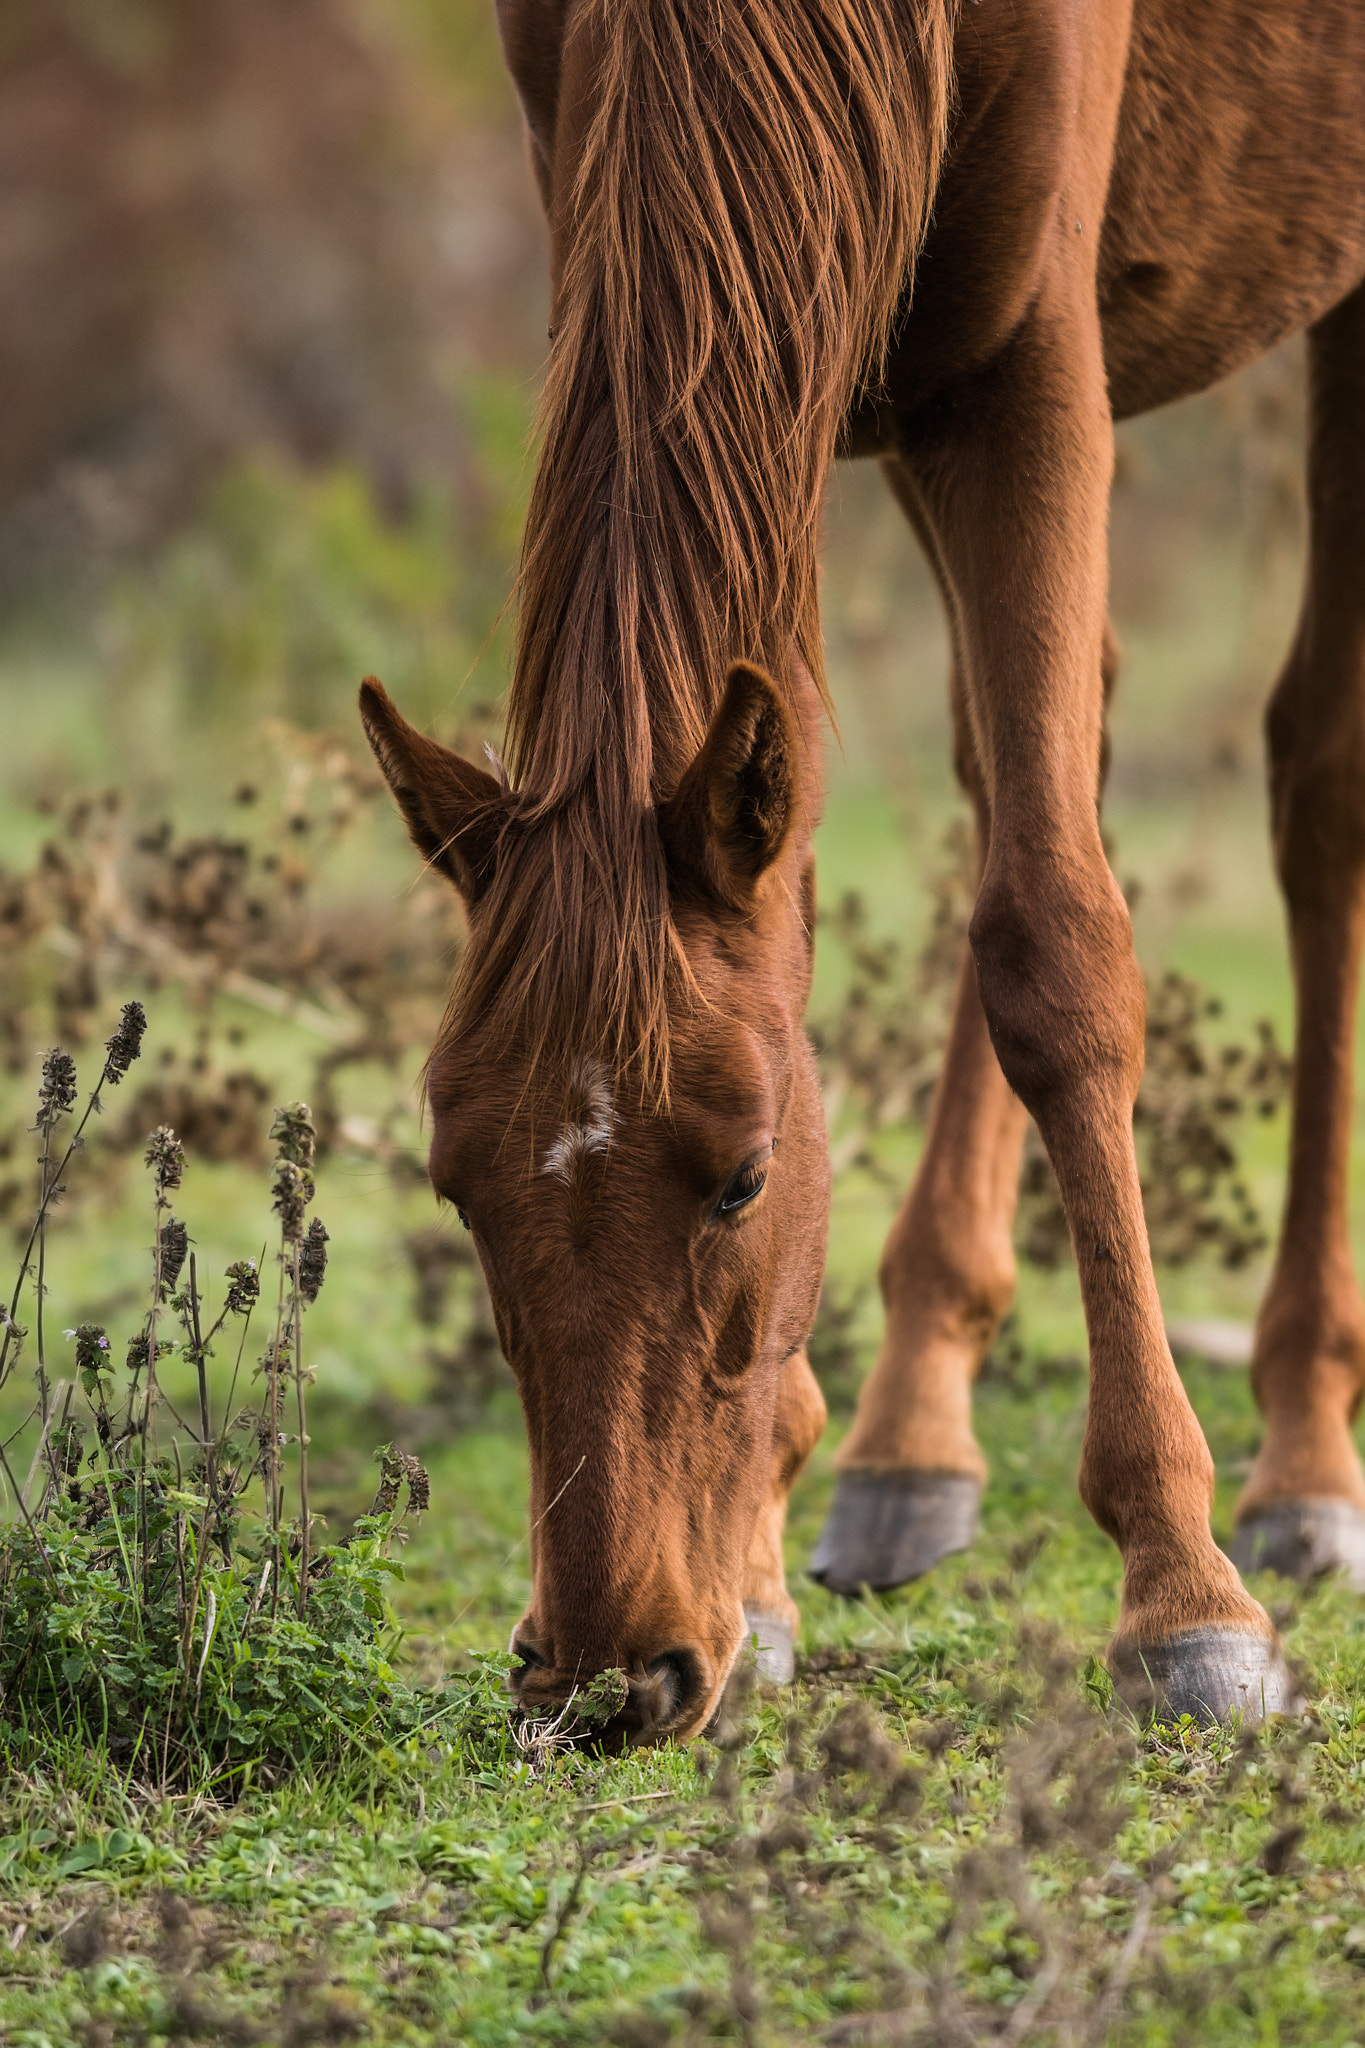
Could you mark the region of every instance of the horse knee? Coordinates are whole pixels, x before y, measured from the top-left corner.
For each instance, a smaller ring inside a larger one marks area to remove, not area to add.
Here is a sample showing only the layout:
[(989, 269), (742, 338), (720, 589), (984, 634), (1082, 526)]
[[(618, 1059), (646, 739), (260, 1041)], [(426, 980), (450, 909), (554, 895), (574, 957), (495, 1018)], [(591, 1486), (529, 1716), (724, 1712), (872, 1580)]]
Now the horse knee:
[(995, 1052), (1007, 1080), (1046, 1133), (1051, 1112), (1086, 1094), (1131, 1109), (1143, 1067), (1146, 993), (1134, 955), (1128, 911), (1103, 859), (1068, 870), (1023, 862), (1015, 855), (984, 879), (969, 930), (979, 989)]

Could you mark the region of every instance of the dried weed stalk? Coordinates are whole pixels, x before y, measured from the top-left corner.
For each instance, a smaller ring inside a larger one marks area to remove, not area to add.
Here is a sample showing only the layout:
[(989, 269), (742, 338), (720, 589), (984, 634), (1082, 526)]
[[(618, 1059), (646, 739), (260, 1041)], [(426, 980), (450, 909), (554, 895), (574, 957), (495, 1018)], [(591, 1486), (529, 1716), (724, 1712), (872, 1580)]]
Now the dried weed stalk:
[[(382, 1709), (391, 1675), (381, 1653), (388, 1548), (398, 1530), (400, 1486), (414, 1515), (430, 1503), (426, 1471), (409, 1455), (387, 1449), (379, 1499), (346, 1545), (318, 1546), (310, 1503), (304, 1317), (325, 1281), (327, 1232), (311, 1209), (316, 1133), (306, 1104), (276, 1112), (272, 1198), (281, 1228), (273, 1333), (259, 1359), (263, 1405), (238, 1408), (238, 1388), (262, 1279), (256, 1259), (230, 1265), (220, 1311), (210, 1314), (187, 1226), (170, 1211), (185, 1176), (185, 1148), (171, 1128), (158, 1126), (144, 1146), (153, 1195), (148, 1308), (119, 1361), (106, 1328), (88, 1323), (65, 1333), (75, 1352), (71, 1378), (51, 1382), (42, 1314), (44, 1224), (88, 1120), (139, 1055), (146, 1017), (131, 1004), (107, 1047), (98, 1083), (68, 1136), (78, 1094), (74, 1060), (57, 1050), (44, 1060), (39, 1105), (39, 1204), (0, 1337), (0, 1380), (15, 1373), (27, 1334), (16, 1318), (26, 1288), (35, 1293), (37, 1443), (23, 1488), (0, 1451), (20, 1519), (0, 1533), (0, 1714), (42, 1744), (58, 1731), (104, 1742), (123, 1764), (166, 1784), (205, 1757), (231, 1775), (269, 1755), (315, 1753), (364, 1728)], [(172, 1361), (193, 1371), (191, 1413), (182, 1413), (162, 1376)], [(296, 1434), (286, 1432), (285, 1394), (292, 1390)], [(223, 1373), (212, 1366), (220, 1343), (232, 1360)], [(277, 1626), (282, 1608), (295, 1617), (293, 1631)]]

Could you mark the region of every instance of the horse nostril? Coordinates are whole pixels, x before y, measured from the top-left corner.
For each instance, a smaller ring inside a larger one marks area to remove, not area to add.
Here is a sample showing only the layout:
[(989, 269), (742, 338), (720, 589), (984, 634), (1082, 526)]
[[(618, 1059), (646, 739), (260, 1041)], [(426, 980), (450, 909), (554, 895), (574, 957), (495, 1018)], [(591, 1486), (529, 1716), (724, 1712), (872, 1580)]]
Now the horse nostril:
[(657, 1725), (664, 1726), (687, 1719), (702, 1690), (703, 1681), (699, 1660), (691, 1650), (676, 1649), (655, 1657), (648, 1668), (658, 1687), (658, 1700), (653, 1718)]
[(530, 1672), (546, 1668), (546, 1660), (536, 1649), (522, 1639), (514, 1638), (510, 1646), (512, 1655), (518, 1659), (518, 1667), (509, 1674), (511, 1683), (514, 1689)]

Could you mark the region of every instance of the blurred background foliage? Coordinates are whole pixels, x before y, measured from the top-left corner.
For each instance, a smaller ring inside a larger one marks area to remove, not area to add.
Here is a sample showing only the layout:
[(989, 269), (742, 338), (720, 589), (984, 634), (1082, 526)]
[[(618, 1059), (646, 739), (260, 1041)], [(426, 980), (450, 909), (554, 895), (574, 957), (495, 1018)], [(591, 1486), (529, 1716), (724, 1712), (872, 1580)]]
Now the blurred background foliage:
[[(15, 1225), (28, 1198), (35, 1061), (56, 1035), (81, 1057), (129, 997), (149, 1002), (154, 1073), (127, 1128), (106, 1127), (67, 1206), (54, 1313), (64, 1326), (104, 1319), (143, 1252), (121, 1225), (121, 1160), (163, 1116), (183, 1130), (222, 1247), (236, 1246), (272, 1101), (306, 1093), (318, 1111), (334, 1276), (318, 1312), (319, 1401), (351, 1416), (329, 1450), (338, 1500), (356, 1487), (356, 1411), (421, 1438), (513, 1413), (463, 1239), (436, 1213), (422, 1174), (417, 1082), (460, 931), (453, 905), (420, 876), (361, 750), (351, 705), (359, 677), (378, 672), (411, 717), (467, 749), (496, 736), (546, 316), (544, 234), (487, 0), (8, 0), (0, 14), (0, 839), (0, 974), (3, 980), (0, 1206)], [(1112, 526), (1114, 613), (1125, 649), (1106, 818), (1150, 980), (1175, 972), (1159, 1016), (1168, 1055), (1147, 1121), (1206, 1210), (1163, 1210), (1166, 1297), (1176, 1312), (1251, 1317), (1283, 1186), (1282, 1064), (1291, 1011), (1262, 797), (1259, 714), (1292, 625), (1302, 553), (1302, 360), (1291, 346), (1223, 389), (1121, 430)], [(839, 725), (820, 860), (826, 921), (813, 1015), (825, 1051), (840, 1162), (827, 1317), (832, 1373), (849, 1383), (877, 1330), (874, 1272), (881, 1238), (920, 1144), (963, 897), (962, 806), (949, 771), (943, 623), (928, 573), (874, 466), (838, 469), (828, 494), (823, 607)], [(1079, 1306), (1036, 1160), (1020, 1230), (1028, 1262), (1006, 1360), (1084, 1355)], [(510, 1468), (471, 1449), (462, 1485), (473, 1525)], [(110, 1228), (78, 1228), (94, 1204)]]

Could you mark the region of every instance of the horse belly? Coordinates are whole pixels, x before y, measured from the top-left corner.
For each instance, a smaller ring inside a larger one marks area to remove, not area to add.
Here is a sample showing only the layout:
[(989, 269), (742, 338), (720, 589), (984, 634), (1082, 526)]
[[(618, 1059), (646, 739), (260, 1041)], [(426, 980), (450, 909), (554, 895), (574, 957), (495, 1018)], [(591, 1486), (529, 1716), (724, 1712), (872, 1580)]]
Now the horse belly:
[(1114, 416), (1125, 417), (1206, 387), (1321, 316), (1365, 276), (1365, 10), (1354, 0), (1233, 0), (1191, 8), (1185, 0), (1138, 0), (1099, 257), (1099, 299)]

